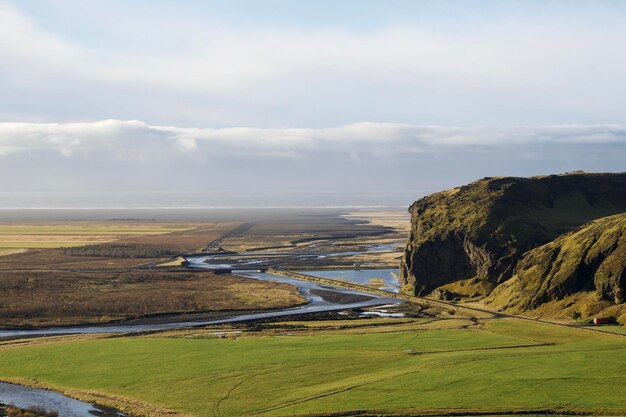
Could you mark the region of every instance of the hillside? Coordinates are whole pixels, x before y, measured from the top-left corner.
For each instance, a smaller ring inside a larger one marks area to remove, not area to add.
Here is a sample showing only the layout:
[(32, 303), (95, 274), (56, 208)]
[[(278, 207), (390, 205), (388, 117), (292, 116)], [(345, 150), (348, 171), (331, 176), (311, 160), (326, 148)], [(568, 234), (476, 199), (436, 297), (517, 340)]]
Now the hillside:
[(470, 295), (485, 294), (512, 276), (517, 262), (525, 252), (552, 241), (559, 236), (595, 219), (626, 212), (626, 173), (614, 174), (594, 174), (575, 172), (566, 174), (527, 178), (510, 177), (486, 178), (461, 187), (426, 196), (411, 205), (411, 230), (401, 264), (400, 277), (405, 290), (424, 295), (441, 286), (462, 281), (471, 291)]
[[(497, 287), (485, 301), (488, 305), (515, 313), (541, 308), (540, 313), (550, 310), (548, 304), (562, 300), (566, 303), (553, 306), (574, 318), (584, 318), (598, 313), (603, 310), (625, 302), (626, 296), (626, 213), (596, 220), (547, 244), (530, 251), (518, 262), (513, 278)], [(622, 315), (621, 310), (615, 307), (614, 315), (618, 316)]]

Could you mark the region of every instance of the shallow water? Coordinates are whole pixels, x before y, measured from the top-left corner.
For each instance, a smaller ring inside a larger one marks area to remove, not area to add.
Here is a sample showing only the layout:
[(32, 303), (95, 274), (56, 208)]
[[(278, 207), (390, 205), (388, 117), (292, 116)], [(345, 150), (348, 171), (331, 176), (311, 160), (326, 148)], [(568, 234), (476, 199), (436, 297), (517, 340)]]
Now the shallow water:
[(11, 404), (19, 408), (24, 409), (35, 406), (42, 406), (49, 411), (57, 411), (60, 417), (92, 417), (95, 415), (90, 413), (98, 410), (91, 404), (68, 397), (54, 391), (33, 388), (0, 382), (0, 403)]
[(391, 242), (393, 243), (389, 243), (383, 244), (370, 246), (366, 251), (372, 253), (393, 251), (403, 246), (404, 242)]
[[(393, 274), (399, 271), (396, 269), (345, 269), (341, 270), (330, 270), (298, 271), (300, 273), (317, 277), (340, 280), (350, 282), (361, 285), (370, 285), (382, 290), (398, 293), (400, 286), (397, 278)], [(382, 280), (379, 286), (374, 280)]]
[[(296, 286), (298, 290), (309, 302), (304, 306), (275, 311), (251, 314), (244, 314), (229, 318), (213, 320), (201, 320), (171, 323), (145, 324), (111, 324), (84, 326), (63, 327), (29, 330), (0, 330), (0, 337), (41, 336), (59, 334), (120, 333), (126, 333), (163, 330), (207, 325), (239, 322), (298, 314), (343, 310), (348, 309), (398, 304), (404, 301), (336, 287), (327, 286), (268, 273), (245, 271), (233, 271), (234, 274), (254, 279), (286, 283)], [(13, 404), (20, 408), (26, 408), (34, 406), (44, 406), (47, 410), (59, 412), (59, 417), (82, 417), (93, 416), (93, 412), (97, 410), (93, 405), (67, 397), (57, 392), (4, 383), (0, 383), (0, 403)], [(321, 275), (328, 274), (335, 279), (340, 272), (344, 279), (366, 285), (371, 278), (382, 278), (384, 282), (383, 289), (395, 290), (394, 282), (397, 288), (397, 281), (390, 273), (395, 270), (383, 270), (307, 271), (312, 275), (316, 272)], [(313, 293), (315, 291), (329, 292), (359, 295), (370, 297), (364, 301), (343, 304), (328, 301), (321, 296)], [(217, 266), (206, 264), (207, 256), (188, 259), (190, 268), (212, 269)], [(255, 259), (239, 263), (240, 266), (257, 262)], [(232, 265), (223, 264), (219, 267), (228, 267)]]
[[(381, 244), (371, 244), (367, 245), (365, 250), (358, 251), (354, 250), (349, 250), (329, 252), (310, 252), (302, 253), (297, 251), (293, 252), (289, 251), (264, 251), (239, 254), (219, 253), (197, 258), (194, 259), (202, 259), (205, 264), (204, 268), (213, 269), (255, 269), (255, 267), (260, 267), (267, 266), (273, 258), (268, 258), (282, 255), (288, 258), (305, 259), (318, 259), (354, 256), (366, 253), (375, 253), (388, 252), (396, 250), (403, 245), (403, 242), (392, 242)], [(308, 246), (309, 249), (320, 244), (313, 244)], [(333, 245), (341, 243), (339, 242), (334, 242)], [(194, 267), (200, 267), (197, 263)]]
[[(193, 268), (205, 269), (226, 268), (242, 268), (242, 270), (233, 270), (234, 274), (254, 279), (287, 283), (296, 286), (302, 295), (307, 298), (308, 304), (298, 307), (268, 312), (249, 314), (243, 314), (228, 318), (208, 320), (195, 320), (180, 322), (141, 324), (126, 323), (122, 324), (108, 324), (77, 326), (72, 326), (38, 329), (18, 329), (0, 330), (0, 337), (17, 337), (65, 334), (120, 333), (127, 333), (166, 330), (188, 327), (230, 323), (285, 316), (290, 315), (330, 311), (402, 303), (398, 300), (336, 287), (321, 286), (317, 284), (277, 275), (247, 270), (263, 264), (268, 261), (255, 254), (254, 258), (242, 260), (233, 264), (225, 263), (227, 256), (211, 255), (188, 258), (188, 267)], [(304, 271), (303, 273), (324, 278), (331, 278), (349, 281), (363, 285), (370, 285), (372, 279), (382, 279), (383, 283), (376, 288), (394, 292), (399, 292), (399, 285), (397, 280), (392, 274), (396, 269), (382, 269), (368, 270), (357, 270)], [(370, 300), (346, 304), (335, 303), (327, 301), (322, 297), (311, 292), (311, 290), (331, 291), (341, 293), (368, 296)], [(374, 251), (387, 250), (398, 243), (371, 246), (367, 251)], [(213, 264), (207, 263), (207, 260), (217, 262)], [(264, 255), (274, 254), (277, 252), (268, 252)]]
[[(122, 333), (127, 333), (166, 330), (190, 327), (241, 322), (299, 314), (335, 311), (354, 308), (359, 308), (389, 304), (397, 304), (403, 302), (400, 300), (376, 296), (371, 294), (354, 291), (342, 288), (323, 286), (313, 283), (294, 279), (268, 273), (244, 271), (232, 271), (236, 274), (245, 277), (262, 280), (280, 282), (291, 284), (297, 287), (301, 294), (307, 298), (309, 302), (303, 306), (280, 310), (259, 313), (245, 314), (227, 318), (208, 320), (195, 320), (180, 322), (145, 324), (108, 324), (85, 326), (60, 327), (39, 329), (18, 329), (0, 330), (0, 337), (18, 337), (66, 334)], [(311, 290), (331, 291), (341, 293), (362, 295), (372, 297), (368, 300), (345, 304), (335, 303), (327, 301), (318, 295), (312, 294)], [(203, 261), (204, 256), (199, 258), (190, 259), (190, 267), (209, 268)]]

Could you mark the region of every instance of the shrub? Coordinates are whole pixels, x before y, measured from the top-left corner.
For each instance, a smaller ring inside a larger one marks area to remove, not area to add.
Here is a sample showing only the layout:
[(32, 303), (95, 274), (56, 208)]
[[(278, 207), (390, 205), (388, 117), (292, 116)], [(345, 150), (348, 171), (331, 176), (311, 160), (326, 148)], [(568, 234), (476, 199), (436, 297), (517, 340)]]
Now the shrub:
[(136, 244), (130, 244), (112, 243), (110, 244), (88, 245), (63, 249), (63, 254), (71, 256), (102, 257), (123, 258), (155, 258), (173, 256), (180, 252), (170, 248), (156, 245)]
[(53, 411), (47, 410), (41, 406), (35, 406), (29, 407), (25, 409), (21, 409), (14, 406), (7, 406), (7, 417), (58, 417), (58, 411)]

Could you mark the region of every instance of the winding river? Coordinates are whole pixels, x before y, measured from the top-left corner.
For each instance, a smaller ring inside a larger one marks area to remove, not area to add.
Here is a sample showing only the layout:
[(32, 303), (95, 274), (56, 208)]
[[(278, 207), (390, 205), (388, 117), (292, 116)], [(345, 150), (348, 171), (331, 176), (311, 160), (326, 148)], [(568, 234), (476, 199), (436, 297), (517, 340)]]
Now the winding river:
[[(13, 405), (19, 408), (24, 409), (43, 405), (46, 410), (58, 412), (59, 417), (94, 417), (94, 415), (100, 415), (102, 410), (92, 404), (80, 401), (63, 395), (54, 391), (0, 382), (0, 403)], [(124, 416), (124, 414), (117, 412), (112, 412), (112, 415)]]
[[(207, 320), (195, 320), (178, 322), (146, 324), (108, 324), (81, 326), (53, 327), (38, 329), (16, 329), (0, 330), (0, 337), (20, 337), (71, 334), (120, 333), (132, 333), (175, 329), (200, 326), (241, 322), (299, 314), (323, 312), (401, 303), (403, 301), (397, 299), (380, 297), (375, 295), (334, 287), (329, 287), (268, 273), (244, 271), (239, 272), (233, 271), (238, 275), (254, 279), (287, 283), (296, 286), (302, 295), (308, 299), (308, 303), (304, 306), (258, 313), (244, 314), (226, 318)], [(366, 300), (344, 304), (329, 301), (316, 293), (330, 292), (364, 296), (370, 298)]]
[[(255, 313), (243, 314), (221, 319), (163, 322), (146, 324), (134, 323), (117, 323), (77, 326), (67, 326), (36, 329), (14, 329), (0, 330), (0, 338), (59, 335), (66, 334), (125, 333), (133, 333), (176, 329), (191, 327), (241, 322), (300, 314), (334, 311), (401, 303), (403, 301), (392, 298), (387, 298), (337, 287), (332, 287), (263, 272), (256, 272), (249, 270), (233, 270), (234, 274), (245, 277), (260, 280), (287, 283), (297, 287), (299, 292), (309, 301), (306, 305), (286, 309)], [(394, 291), (392, 279), (389, 270), (368, 270), (352, 270), (348, 272), (344, 270), (314, 271), (313, 275), (324, 276), (340, 275), (343, 279), (357, 283), (362, 285), (368, 279), (382, 273), (387, 277), (383, 286), (385, 289)], [(208, 255), (188, 258), (189, 268), (210, 269), (235, 266), (230, 264), (216, 264), (214, 256)], [(349, 303), (334, 302), (319, 295), (330, 292), (368, 297), (366, 300)]]
[[(18, 329), (0, 330), (0, 338), (16, 337), (45, 336), (67, 334), (121, 333), (131, 333), (174, 329), (257, 320), (299, 314), (334, 311), (357, 308), (377, 306), (402, 303), (402, 300), (387, 298), (337, 287), (331, 287), (268, 273), (247, 271), (233, 271), (234, 274), (254, 279), (286, 283), (296, 286), (298, 290), (308, 301), (306, 305), (280, 310), (240, 315), (220, 319), (148, 324), (110, 324), (33, 329)], [(99, 414), (98, 408), (92, 404), (82, 402), (53, 391), (0, 382), (0, 403), (11, 404), (21, 408), (43, 405), (46, 409), (58, 411), (60, 417), (91, 417)], [(368, 272), (368, 270), (347, 272), (337, 271), (316, 271), (311, 275), (342, 274), (343, 279), (359, 283), (363, 283), (375, 275), (385, 274), (384, 286), (387, 288), (393, 285), (390, 279), (389, 271)], [(323, 296), (330, 293), (340, 293), (364, 297), (360, 301), (344, 303), (331, 301)], [(187, 259), (191, 268), (214, 269), (216, 265), (205, 262), (212, 256), (201, 256)]]

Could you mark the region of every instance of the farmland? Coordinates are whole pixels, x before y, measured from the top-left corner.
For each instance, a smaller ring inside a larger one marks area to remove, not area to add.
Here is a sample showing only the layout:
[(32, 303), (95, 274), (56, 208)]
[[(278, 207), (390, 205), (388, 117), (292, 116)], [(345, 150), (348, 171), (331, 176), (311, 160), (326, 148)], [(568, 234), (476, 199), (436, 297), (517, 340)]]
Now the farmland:
[(25, 345), (5, 344), (0, 354), (0, 374), (2, 378), (55, 388), (89, 400), (95, 398), (139, 415), (152, 415), (159, 409), (163, 414), (209, 416), (268, 415), (353, 414), (361, 410), (387, 415), (411, 415), (463, 413), (566, 412), (618, 415), (626, 413), (626, 362), (626, 337), (511, 319), (467, 321), (453, 319), (427, 323), (423, 320), (405, 320), (400, 323), (379, 319), (368, 321), (363, 328), (353, 321), (335, 323), (335, 328), (308, 326), (269, 324), (262, 331), (227, 333), (227, 337), (214, 334), (233, 327), (173, 332), (142, 337), (104, 338), (66, 337), (40, 344), (35, 341)]

